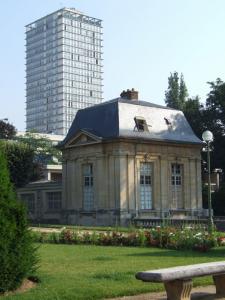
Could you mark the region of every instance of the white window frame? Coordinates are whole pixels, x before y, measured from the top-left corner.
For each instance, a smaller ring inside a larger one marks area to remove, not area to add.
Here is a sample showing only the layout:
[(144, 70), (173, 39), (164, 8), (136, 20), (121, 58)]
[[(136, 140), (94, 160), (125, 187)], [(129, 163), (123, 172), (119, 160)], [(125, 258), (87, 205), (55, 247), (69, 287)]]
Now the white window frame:
[(94, 185), (93, 168), (93, 164), (89, 163), (87, 164), (82, 165), (82, 176), (83, 194), (83, 209), (86, 211), (90, 211), (94, 209)]
[(140, 204), (140, 209), (143, 210), (152, 210), (153, 208), (153, 197), (152, 199), (153, 193), (152, 189), (153, 175), (153, 164), (150, 162), (140, 162), (139, 186)]
[(184, 208), (183, 189), (184, 186), (183, 181), (183, 168), (184, 168), (183, 164), (173, 163), (171, 165), (171, 181), (170, 181), (172, 193), (172, 208), (175, 209), (182, 209)]

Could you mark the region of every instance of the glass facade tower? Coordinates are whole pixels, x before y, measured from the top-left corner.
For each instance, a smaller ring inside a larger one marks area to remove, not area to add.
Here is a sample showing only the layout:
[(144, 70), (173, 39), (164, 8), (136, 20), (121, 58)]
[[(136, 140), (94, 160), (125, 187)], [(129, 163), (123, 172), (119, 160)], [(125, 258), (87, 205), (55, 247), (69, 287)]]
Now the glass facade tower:
[(28, 131), (33, 130), (42, 133), (66, 134), (78, 110), (102, 102), (102, 29), (101, 20), (87, 16), (74, 9), (63, 8), (26, 26), (26, 126)]

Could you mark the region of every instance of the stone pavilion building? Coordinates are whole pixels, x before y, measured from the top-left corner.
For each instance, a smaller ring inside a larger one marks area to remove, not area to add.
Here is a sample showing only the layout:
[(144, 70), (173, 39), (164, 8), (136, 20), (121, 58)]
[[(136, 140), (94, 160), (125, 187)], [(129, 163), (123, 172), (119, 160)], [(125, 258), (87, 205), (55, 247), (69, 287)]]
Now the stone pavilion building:
[(62, 223), (85, 225), (126, 225), (136, 220), (152, 220), (165, 218), (184, 219), (193, 219), (203, 216), (201, 188), (201, 155), (202, 141), (196, 137), (182, 112), (177, 110), (143, 101), (138, 101), (138, 93), (134, 89), (121, 92), (120, 97), (85, 109), (79, 110), (65, 139), (60, 145), (63, 155), (63, 180)]

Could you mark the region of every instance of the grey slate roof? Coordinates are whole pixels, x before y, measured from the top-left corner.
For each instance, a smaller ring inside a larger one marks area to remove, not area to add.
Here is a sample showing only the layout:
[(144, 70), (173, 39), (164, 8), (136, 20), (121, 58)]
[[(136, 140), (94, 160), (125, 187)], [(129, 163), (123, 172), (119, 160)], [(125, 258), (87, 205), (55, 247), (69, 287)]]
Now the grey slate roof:
[[(128, 138), (142, 140), (151, 140), (173, 142), (181, 143), (202, 144), (202, 141), (196, 137), (186, 119), (184, 115), (181, 111), (147, 102), (143, 101), (128, 100), (120, 98), (117, 98), (110, 101), (106, 102), (87, 108), (78, 111), (65, 139), (61, 142), (59, 146), (63, 146), (77, 134), (80, 130), (84, 130), (93, 134), (103, 139)], [(149, 131), (145, 132), (137, 131), (134, 120), (135, 117), (141, 117), (145, 119), (148, 125)], [(165, 118), (171, 123), (168, 125)]]

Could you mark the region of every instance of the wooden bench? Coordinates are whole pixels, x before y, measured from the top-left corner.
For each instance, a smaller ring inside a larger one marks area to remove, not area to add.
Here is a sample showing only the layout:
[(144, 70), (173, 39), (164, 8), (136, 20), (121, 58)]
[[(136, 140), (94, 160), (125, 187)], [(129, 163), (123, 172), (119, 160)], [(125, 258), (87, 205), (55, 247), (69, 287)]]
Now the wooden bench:
[(197, 277), (211, 275), (213, 276), (214, 283), (216, 287), (216, 295), (219, 297), (225, 297), (225, 261), (218, 262), (206, 263), (184, 266), (174, 267), (162, 269), (139, 272), (136, 274), (136, 278), (143, 281), (148, 282), (159, 282), (164, 283), (165, 288), (167, 295), (167, 300), (189, 300), (191, 292), (192, 286), (192, 278)]

